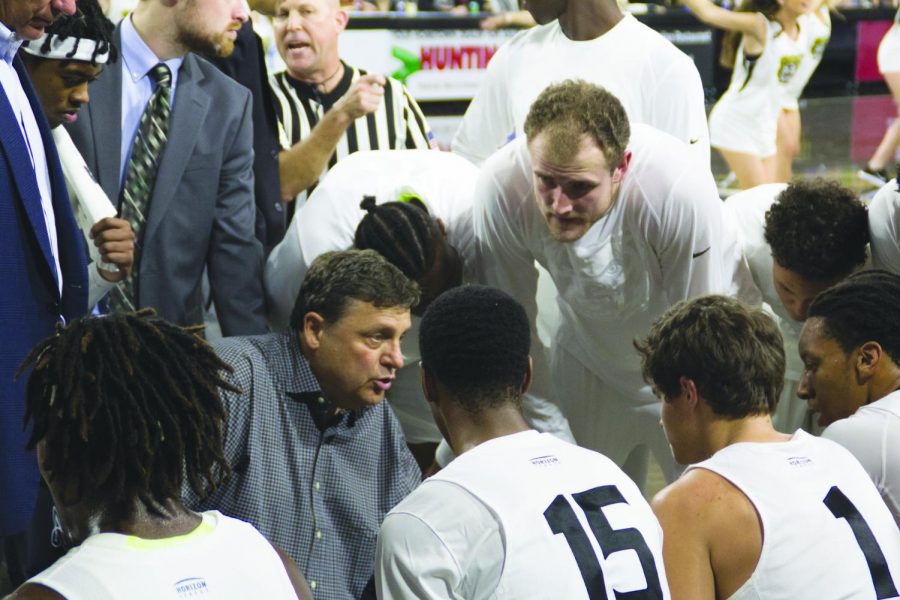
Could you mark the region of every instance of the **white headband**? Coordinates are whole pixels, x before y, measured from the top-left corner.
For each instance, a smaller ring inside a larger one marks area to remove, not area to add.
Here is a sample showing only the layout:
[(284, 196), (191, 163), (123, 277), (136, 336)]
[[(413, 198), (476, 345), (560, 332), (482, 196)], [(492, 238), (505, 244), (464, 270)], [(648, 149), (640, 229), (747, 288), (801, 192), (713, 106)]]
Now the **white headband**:
[[(98, 64), (105, 64), (109, 57), (109, 47), (103, 52), (99, 52), (95, 55), (99, 42), (90, 39), (71, 36), (61, 39), (57, 35), (44, 33), (39, 39), (26, 42), (22, 46), (22, 50), (34, 56), (57, 60), (70, 60), (88, 62), (94, 62)], [(53, 36), (48, 51), (41, 50), (49, 34)]]

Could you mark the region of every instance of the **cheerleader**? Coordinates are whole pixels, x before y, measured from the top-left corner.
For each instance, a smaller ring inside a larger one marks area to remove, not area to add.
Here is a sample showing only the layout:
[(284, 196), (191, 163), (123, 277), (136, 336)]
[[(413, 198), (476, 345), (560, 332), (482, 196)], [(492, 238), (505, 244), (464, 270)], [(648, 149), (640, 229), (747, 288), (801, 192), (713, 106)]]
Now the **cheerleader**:
[(724, 66), (734, 67), (729, 87), (713, 108), (709, 117), (711, 146), (720, 152), (736, 176), (741, 187), (748, 188), (775, 181), (775, 163), (777, 122), (786, 86), (796, 75), (804, 54), (805, 39), (799, 23), (800, 17), (810, 13), (814, 7), (814, 0), (743, 0), (737, 11), (730, 11), (717, 6), (708, 0), (682, 0), (703, 23), (726, 30), (720, 61)]

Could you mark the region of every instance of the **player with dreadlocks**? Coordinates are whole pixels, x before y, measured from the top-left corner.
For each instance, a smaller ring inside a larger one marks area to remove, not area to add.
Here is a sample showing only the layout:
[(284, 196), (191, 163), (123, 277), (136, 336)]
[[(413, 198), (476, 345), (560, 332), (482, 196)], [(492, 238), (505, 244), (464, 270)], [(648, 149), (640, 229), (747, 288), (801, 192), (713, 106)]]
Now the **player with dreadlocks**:
[(187, 510), (180, 500), (183, 481), (202, 496), (228, 477), (230, 470), (222, 452), (225, 412), (219, 396), (220, 390), (236, 391), (225, 372), (232, 371), (196, 333), (156, 318), (148, 311), (77, 320), (37, 346), (27, 358), (22, 370), (33, 368), (26, 387), (26, 419), (34, 424), (28, 447), (37, 451), (40, 470), (51, 491), (67, 541), (76, 546), (66, 556), (22, 586), (11, 598), (88, 598), (92, 599), (177, 597), (201, 591), (217, 598), (248, 598), (255, 594), (268, 598), (312, 597), (295, 565), (248, 524), (211, 510), (200, 514)]
[(99, 186), (91, 179), (80, 155), (60, 124), (76, 122), (81, 107), (89, 101), (88, 84), (97, 79), (107, 63), (115, 62), (117, 54), (113, 41), (114, 26), (103, 14), (97, 0), (78, 0), (76, 15), (62, 17), (46, 28), (41, 38), (23, 43), (20, 53), (48, 121), (52, 129), (78, 223), (93, 247), (91, 255), (96, 267), (89, 269), (89, 305), (92, 306), (118, 282), (126, 277), (132, 268), (134, 256), (134, 235), (128, 221), (115, 217), (116, 211)]

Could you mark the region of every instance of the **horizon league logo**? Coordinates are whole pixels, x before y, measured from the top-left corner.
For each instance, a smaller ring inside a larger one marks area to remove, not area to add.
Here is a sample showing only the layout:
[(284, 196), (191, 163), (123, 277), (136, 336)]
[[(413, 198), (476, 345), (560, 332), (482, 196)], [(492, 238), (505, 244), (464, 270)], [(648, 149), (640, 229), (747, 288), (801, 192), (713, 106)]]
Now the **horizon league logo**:
[(210, 591), (205, 579), (201, 577), (194, 577), (181, 580), (174, 584), (175, 591), (179, 599), (184, 598), (191, 598), (210, 595)]
[(497, 50), (497, 45), (430, 46), (423, 46), (419, 50), (418, 55), (411, 51), (401, 47), (392, 47), (391, 55), (402, 63), (401, 67), (389, 75), (404, 84), (410, 76), (417, 72), (425, 70), (469, 70), (473, 69), (484, 70)]

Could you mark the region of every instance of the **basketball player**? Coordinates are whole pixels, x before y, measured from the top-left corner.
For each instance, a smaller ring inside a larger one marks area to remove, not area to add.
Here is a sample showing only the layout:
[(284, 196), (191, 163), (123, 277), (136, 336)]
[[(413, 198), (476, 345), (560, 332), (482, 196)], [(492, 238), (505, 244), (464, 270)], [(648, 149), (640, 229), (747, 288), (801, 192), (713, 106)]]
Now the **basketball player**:
[(524, 135), (523, 127), (531, 104), (548, 85), (576, 77), (605, 87), (621, 101), (631, 121), (650, 125), (681, 140), (698, 159), (708, 165), (710, 150), (703, 89), (698, 70), (691, 59), (661, 35), (620, 8), (616, 0), (529, 0), (525, 6), (539, 25), (522, 32), (503, 45), (491, 59), (483, 83), (469, 106), (452, 143), (452, 150), (477, 164), (483, 163), (493, 152), (513, 138)]
[(776, 432), (771, 423), (784, 375), (784, 351), (775, 321), (759, 309), (749, 307), (730, 297), (708, 296), (674, 305), (653, 327), (646, 339), (636, 344), (642, 356), (644, 373), (662, 398), (662, 424), (677, 461), (691, 464), (681, 478), (658, 494), (652, 504), (665, 532), (664, 557), (673, 599), (724, 598), (784, 600), (831, 598), (896, 598), (900, 581), (900, 533), (883, 501), (858, 461), (842, 446), (799, 430), (792, 435)]
[(547, 270), (559, 290), (560, 325), (553, 341), (552, 365), (549, 369), (538, 343), (531, 348), (535, 364), (535, 395), (557, 400), (579, 444), (609, 456), (638, 482), (643, 481), (650, 448), (670, 479), (678, 472), (658, 424), (658, 402), (641, 378), (638, 356), (631, 349), (631, 340), (646, 333), (655, 319), (678, 300), (713, 292), (725, 292), (732, 280), (737, 236), (726, 228), (720, 201), (708, 166), (695, 159), (683, 142), (643, 124), (630, 126), (622, 105), (609, 91), (584, 81), (569, 81), (546, 88), (533, 104), (525, 124), (526, 135), (498, 151), (484, 164), (476, 186), (473, 218), (481, 283), (498, 287), (522, 302), (532, 320), (537, 311), (535, 261)]
[(376, 558), (376, 588), (381, 600), (563, 598), (567, 600), (614, 597), (669, 598), (661, 552), (662, 540), (658, 523), (634, 483), (606, 457), (530, 429), (521, 413), (522, 396), (531, 380), (529, 319), (521, 305), (505, 293), (482, 286), (463, 286), (444, 293), (428, 308), (420, 328), (423, 387), (436, 421), (458, 456), (449, 466), (427, 480), (388, 514), (380, 530)]
[(778, 431), (792, 431), (801, 427), (811, 431), (806, 403), (798, 398), (796, 392), (803, 368), (797, 350), (798, 339), (810, 304), (816, 295), (867, 264), (867, 249), (869, 240), (867, 210), (851, 190), (831, 181), (819, 179), (798, 181), (791, 184), (767, 184), (734, 194), (725, 201), (725, 212), (740, 232), (743, 259), (752, 278), (739, 281), (738, 297), (751, 304), (765, 303), (771, 310), (782, 334), (786, 359), (785, 386), (772, 421)]
[(900, 328), (900, 275), (874, 270), (859, 273), (818, 295), (809, 310), (810, 317), (803, 329), (798, 347), (805, 366), (798, 394), (819, 414), (819, 424), (828, 425), (822, 435), (839, 443), (853, 453), (870, 475), (896, 520), (900, 526)]

